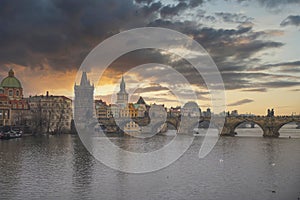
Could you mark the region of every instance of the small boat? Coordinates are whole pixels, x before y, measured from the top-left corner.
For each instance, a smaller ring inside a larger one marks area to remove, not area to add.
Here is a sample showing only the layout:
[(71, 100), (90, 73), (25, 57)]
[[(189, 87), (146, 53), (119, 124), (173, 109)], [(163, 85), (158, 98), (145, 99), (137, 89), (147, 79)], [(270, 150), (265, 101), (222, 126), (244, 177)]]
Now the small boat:
[(10, 139), (17, 138), (23, 137), (22, 136), (22, 131), (15, 131), (13, 130), (9, 132), (9, 135)]
[(9, 139), (19, 138), (22, 137), (23, 132), (22, 131), (22, 130), (15, 129), (17, 130), (15, 130), (11, 127), (9, 127), (9, 129), (6, 127), (0, 131), (0, 139), (8, 140)]

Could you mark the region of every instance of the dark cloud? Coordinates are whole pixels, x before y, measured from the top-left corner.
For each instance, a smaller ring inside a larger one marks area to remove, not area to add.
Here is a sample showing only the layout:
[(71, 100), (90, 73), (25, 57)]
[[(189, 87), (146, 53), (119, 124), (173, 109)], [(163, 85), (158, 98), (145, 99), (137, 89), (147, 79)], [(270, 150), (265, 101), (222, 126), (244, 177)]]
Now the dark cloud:
[(193, 8), (196, 7), (197, 7), (203, 4), (205, 2), (202, 0), (190, 0), (189, 2), (189, 6)]
[[(261, 73), (258, 69), (256, 73), (248, 73), (247, 70), (251, 70), (262, 61), (255, 55), (265, 49), (274, 49), (282, 47), (284, 43), (268, 40), (273, 33), (269, 31), (254, 31), (251, 24), (247, 25), (243, 24), (235, 29), (220, 29), (198, 26), (194, 23), (189, 21), (179, 22), (175, 22), (168, 20), (159, 19), (151, 23), (150, 26), (156, 26), (169, 28), (177, 30), (189, 35), (190, 35), (204, 47), (210, 54), (217, 65), (221, 73), (227, 90), (243, 89), (256, 87), (259, 88), (266, 88), (262, 83), (271, 80), (282, 81), (287, 78), (296, 78), (283, 75), (277, 75), (265, 73)], [(187, 63), (181, 60), (171, 64), (172, 66), (186, 77), (189, 82), (191, 83), (205, 88), (205, 83), (198, 75), (196, 71)]]
[(289, 91), (300, 92), (300, 89), (293, 89)]
[(265, 85), (263, 86), (270, 88), (283, 88), (287, 87), (300, 86), (300, 82), (298, 81), (269, 81), (271, 82), (266, 82), (261, 85)]
[(293, 67), (296, 66), (300, 66), (300, 61), (293, 61), (291, 62), (284, 62), (273, 64), (269, 64), (264, 66), (274, 67), (272, 66), (289, 66)]
[(243, 23), (250, 22), (254, 20), (254, 18), (248, 17), (245, 15), (238, 13), (232, 13), (222, 12), (218, 12), (214, 14), (218, 17), (221, 17), (224, 22), (235, 23)]
[(153, 2), (153, 0), (135, 0), (135, 2), (140, 4), (141, 3), (145, 3), (149, 5), (149, 4)]
[(188, 4), (189, 7), (194, 8), (199, 6), (203, 4), (205, 2), (202, 0), (177, 0), (180, 2), (186, 2), (184, 3)]
[(292, 25), (296, 26), (300, 26), (300, 15), (291, 15), (289, 16), (285, 19), (282, 21), (280, 25), (283, 26)]
[(300, 1), (298, 0), (258, 0), (258, 2), (267, 7), (277, 7), (289, 4), (295, 4), (295, 6), (298, 5), (300, 5)]
[(197, 25), (197, 24), (191, 21), (177, 22), (179, 21), (174, 22), (170, 20), (164, 20), (160, 19), (154, 21), (149, 24), (149, 26), (153, 26), (162, 27), (173, 29), (184, 33), (190, 35), (204, 47), (210, 54), (214, 60), (221, 71), (243, 70), (247, 69), (249, 64), (249, 60), (254, 63), (258, 63), (259, 61), (255, 55), (256, 53), (266, 49), (279, 48), (283, 46), (284, 44), (280, 42), (272, 41), (265, 39), (270, 37), (271, 32), (267, 31), (254, 31), (251, 24), (245, 25), (244, 24), (239, 26), (235, 29), (219, 29)]
[(241, 90), (244, 92), (267, 92), (267, 89), (265, 88), (250, 88), (252, 89), (247, 89)]
[[(187, 10), (192, 9), (203, 4), (203, 0), (181, 0), (172, 5), (164, 5), (161, 1), (145, 0), (115, 0), (111, 1), (101, 0), (96, 1), (92, 0), (46, 0), (42, 1), (30, 0), (19, 1), (1, 0), (0, 5), (0, 69), (9, 68), (10, 63), (35, 68), (43, 68), (47, 65), (52, 70), (72, 70), (77, 69), (85, 57), (95, 46), (108, 37), (121, 31), (131, 28), (145, 26), (164, 27), (179, 31), (192, 37), (202, 45), (210, 54), (221, 72), (227, 89), (236, 89), (273, 87), (263, 83), (272, 77), (276, 85), (287, 77), (279, 77), (268, 74), (259, 73), (262, 69), (257, 69), (257, 73), (244, 73), (249, 69), (253, 70), (254, 66), (259, 66), (260, 61), (255, 55), (263, 50), (269, 50), (283, 47), (283, 43), (270, 40), (271, 33), (267, 31), (253, 31), (252, 19), (242, 14), (228, 13), (216, 13), (226, 22), (242, 23), (235, 28), (217, 28), (207, 27), (196, 20), (185, 20), (176, 21), (174, 17)], [(172, 66), (186, 77), (189, 82), (204, 88), (206, 87), (204, 82), (186, 60), (174, 61), (169, 57), (156, 50), (144, 50), (127, 54), (121, 57), (110, 66), (114, 73), (107, 71), (105, 76), (113, 78), (140, 64), (155, 62)], [(211, 21), (217, 20), (214, 16), (205, 16), (203, 10), (198, 16)], [(262, 4), (270, 6), (272, 2), (260, 1)], [(281, 87), (288, 87), (294, 83), (290, 82)], [(299, 63), (290, 63), (291, 66), (298, 66)], [(261, 66), (262, 67), (276, 67), (275, 65)], [(154, 91), (158, 88), (148, 88)], [(259, 83), (254, 81), (261, 79)], [(167, 77), (169, 75), (159, 74)], [(291, 70), (282, 68), (281, 70)]]
[(269, 70), (273, 70), (278, 72), (289, 73), (299, 73), (300, 71), (300, 61), (293, 61), (289, 62), (283, 62), (272, 64), (260, 65), (262, 66), (255, 67), (252, 69), (250, 69), (254, 71)]
[(169, 91), (169, 88), (158, 85), (154, 86), (152, 86), (141, 88), (137, 88), (139, 89), (135, 90), (135, 93), (145, 93), (149, 92), (162, 91)]
[[(256, 73), (250, 72), (252, 73), (244, 72), (223, 72), (222, 75), (225, 84), (225, 88), (228, 90), (237, 90), (235, 89), (251, 90), (251, 88), (272, 88), (281, 87), (279, 88), (295, 86), (299, 84), (299, 82), (295, 81), (293, 81), (299, 79), (299, 77), (290, 75), (280, 74), (281, 75), (276, 74), (257, 72)], [(270, 80), (274, 80), (272, 81), (270, 83)]]
[(184, 2), (180, 2), (176, 5), (168, 5), (164, 7), (160, 10), (160, 14), (163, 18), (171, 16), (170, 17), (177, 15), (178, 15), (183, 11), (188, 8), (188, 4)]
[(300, 1), (298, 0), (236, 0), (239, 2), (250, 2), (250, 3), (254, 1), (256, 1), (261, 5), (267, 8), (282, 8), (282, 6), (284, 6), (288, 4), (295, 4), (295, 6), (298, 5), (300, 5)]
[(162, 3), (160, 2), (156, 2), (154, 3), (150, 4), (152, 5), (147, 5), (141, 8), (141, 12), (143, 13), (143, 16), (148, 17), (150, 15), (151, 15), (156, 12), (160, 10), (159, 9), (162, 7)]
[[(175, 5), (164, 5), (160, 2), (155, 2), (151, 0), (138, 0), (134, 2), (127, 0), (121, 0), (107, 1), (103, 0), (95, 1), (89, 0), (85, 1), (75, 0), (47, 0), (43, 1), (27, 0), (16, 3), (15, 1), (3, 0), (0, 4), (0, 65), (18, 64), (19, 65), (42, 68), (47, 65), (56, 70), (66, 70), (78, 68), (81, 62), (91, 49), (104, 39), (122, 30), (132, 27), (142, 26), (146, 24), (153, 26), (165, 27), (180, 31), (184, 33), (192, 35), (211, 52), (215, 60), (220, 63), (228, 56), (235, 56), (241, 59), (252, 55), (253, 53), (265, 48), (279, 47), (281, 44), (270, 41), (257, 41), (255, 40), (261, 33), (254, 32), (251, 27), (240, 27), (236, 29), (218, 29), (199, 27), (198, 23), (194, 21), (186, 21), (182, 22), (170, 21), (162, 19), (151, 21), (160, 12), (163, 16), (176, 15), (185, 9), (201, 5), (203, 1), (192, 0), (188, 1), (180, 1)], [(250, 44), (245, 45), (233, 44), (234, 40), (242, 38), (254, 40)]]
[[(119, 76), (123, 73), (128, 71), (133, 68), (140, 65), (148, 63), (158, 63), (167, 65), (171, 65), (170, 61), (168, 56), (166, 56), (162, 55), (160, 51), (155, 49), (140, 49), (142, 50), (137, 50), (129, 52), (121, 56), (112, 63), (110, 65), (104, 75), (105, 77), (109, 77), (117, 79), (116, 75), (120, 75)], [(110, 73), (113, 71), (115, 73)]]
[(233, 103), (228, 104), (227, 106), (240, 106), (241, 105), (250, 103), (254, 101), (255, 100), (249, 99), (243, 99), (238, 101), (237, 101)]
[(176, 103), (179, 103), (179, 101), (175, 99), (166, 98), (162, 97), (145, 97), (147, 96), (143, 97), (146, 102), (157, 102), (155, 103), (160, 102)]
[(89, 51), (96, 46), (99, 42), (123, 29), (127, 29), (134, 26), (143, 26), (148, 20), (142, 17), (146, 15), (150, 18), (152, 12), (156, 12), (160, 7), (159, 3), (150, 4), (148, 7), (139, 7), (129, 0), (117, 0), (111, 1), (101, 0), (97, 1), (89, 0), (85, 1), (77, 0), (46, 0), (42, 1), (28, 0), (19, 2), (7, 0), (0, 1), (0, 65), (5, 65), (14, 64), (32, 67), (38, 67), (42, 68), (47, 65), (56, 70), (65, 70), (78, 68), (80, 64)]
[[(300, 67), (296, 68), (285, 68), (278, 70), (279, 72), (286, 73), (300, 73)], [(299, 77), (300, 79), (300, 76)]]
[(177, 16), (181, 14), (184, 11), (188, 9), (192, 9), (201, 5), (204, 3), (203, 0), (179, 0), (179, 1), (176, 5), (172, 4), (172, 5), (170, 4), (166, 5), (160, 9), (160, 14), (161, 18), (172, 18), (173, 16)]

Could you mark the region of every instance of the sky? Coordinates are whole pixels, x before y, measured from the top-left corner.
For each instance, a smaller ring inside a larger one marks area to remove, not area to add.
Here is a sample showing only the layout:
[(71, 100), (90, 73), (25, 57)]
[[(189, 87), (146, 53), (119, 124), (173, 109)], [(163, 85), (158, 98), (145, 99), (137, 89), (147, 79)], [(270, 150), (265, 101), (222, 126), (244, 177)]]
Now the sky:
[[(199, 43), (209, 54), (217, 66), (222, 76), (225, 87), (227, 111), (236, 110), (242, 113), (265, 114), (268, 108), (274, 108), (277, 115), (300, 114), (300, 57), (299, 53), (300, 39), (300, 0), (172, 0), (38, 0), (0, 0), (0, 80), (7, 76), (9, 69), (14, 69), (16, 77), (22, 82), (25, 96), (40, 94), (45, 94), (47, 90), (52, 94), (73, 97), (76, 74), (86, 56), (100, 43), (106, 39), (120, 32), (141, 27), (161, 27), (175, 30), (187, 35)], [(203, 81), (195, 78), (194, 71), (186, 61), (178, 56), (155, 49), (145, 49), (127, 53), (115, 60), (109, 67), (96, 85), (95, 96), (111, 103), (111, 97), (117, 90), (120, 79), (123, 73), (128, 87), (137, 82), (141, 83), (133, 96), (131, 100), (135, 101), (139, 96), (143, 96), (147, 103), (164, 103), (167, 107), (181, 105), (170, 89), (172, 85), (167, 82), (161, 83), (153, 81), (144, 71), (135, 70), (136, 66), (148, 63), (158, 63), (171, 66), (184, 76), (188, 80), (195, 91), (199, 100), (198, 103), (203, 110), (211, 106), (210, 100), (211, 96)], [(157, 76), (165, 76), (155, 65), (150, 71), (157, 70)]]

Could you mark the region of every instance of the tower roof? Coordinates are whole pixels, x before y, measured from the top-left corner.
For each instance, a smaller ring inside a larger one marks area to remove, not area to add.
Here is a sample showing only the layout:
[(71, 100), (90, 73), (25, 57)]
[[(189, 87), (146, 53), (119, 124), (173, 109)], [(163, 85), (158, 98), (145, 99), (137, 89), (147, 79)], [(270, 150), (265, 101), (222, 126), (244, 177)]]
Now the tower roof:
[(126, 93), (126, 86), (123, 75), (122, 78), (120, 85), (120, 92), (122, 93)]
[(137, 102), (137, 104), (142, 104), (146, 105), (146, 104), (143, 98), (140, 96)]
[(83, 72), (82, 75), (80, 85), (87, 85), (88, 83), (87, 75), (86, 72)]
[(87, 73), (84, 71), (83, 70), (80, 82), (80, 85), (78, 86), (89, 87), (93, 87), (93, 86), (90, 82), (87, 77)]
[(1, 84), (0, 85), (1, 87), (6, 88), (22, 88), (21, 82), (14, 76), (14, 71), (12, 69), (8, 72), (8, 76), (2, 80)]

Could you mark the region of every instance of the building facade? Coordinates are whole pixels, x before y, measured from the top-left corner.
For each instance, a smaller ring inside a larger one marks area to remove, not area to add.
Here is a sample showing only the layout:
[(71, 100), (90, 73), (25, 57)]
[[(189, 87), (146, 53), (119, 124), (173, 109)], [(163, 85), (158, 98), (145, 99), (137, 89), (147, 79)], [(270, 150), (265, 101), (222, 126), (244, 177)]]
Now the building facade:
[[(30, 118), (29, 113), (29, 107), (28, 100), (24, 98), (23, 97), (23, 90), (21, 82), (15, 77), (15, 73), (12, 69), (8, 72), (8, 76), (1, 81), (0, 88), (1, 102), (2, 106), (0, 106), (0, 112), (2, 115), (2, 117), (0, 113), (0, 119), (1, 117), (4, 121), (0, 122), (0, 126), (7, 125), (15, 125), (22, 126), (27, 125), (29, 118)], [(8, 110), (7, 107), (11, 107)]]
[(11, 116), (10, 118), (11, 112), (11, 107), (9, 103), (9, 98), (5, 95), (3, 93), (3, 89), (0, 88), (0, 126), (10, 125), (11, 123)]
[(107, 103), (101, 100), (95, 100), (95, 107), (96, 115), (98, 120), (110, 118), (111, 117), (111, 113), (109, 108), (107, 104), (105, 104)]
[(5, 95), (9, 97), (10, 100), (19, 100), (23, 98), (23, 89), (20, 81), (16, 78), (13, 70), (12, 69), (8, 72), (8, 76), (2, 80), (1, 85), (1, 86), (3, 89)]
[(34, 132), (49, 133), (66, 133), (70, 132), (71, 128), (71, 123), (73, 114), (72, 111), (72, 100), (64, 96), (56, 96), (50, 95), (47, 91), (47, 94), (38, 96), (29, 97), (28, 99), (30, 107), (31, 116), (30, 125)]

